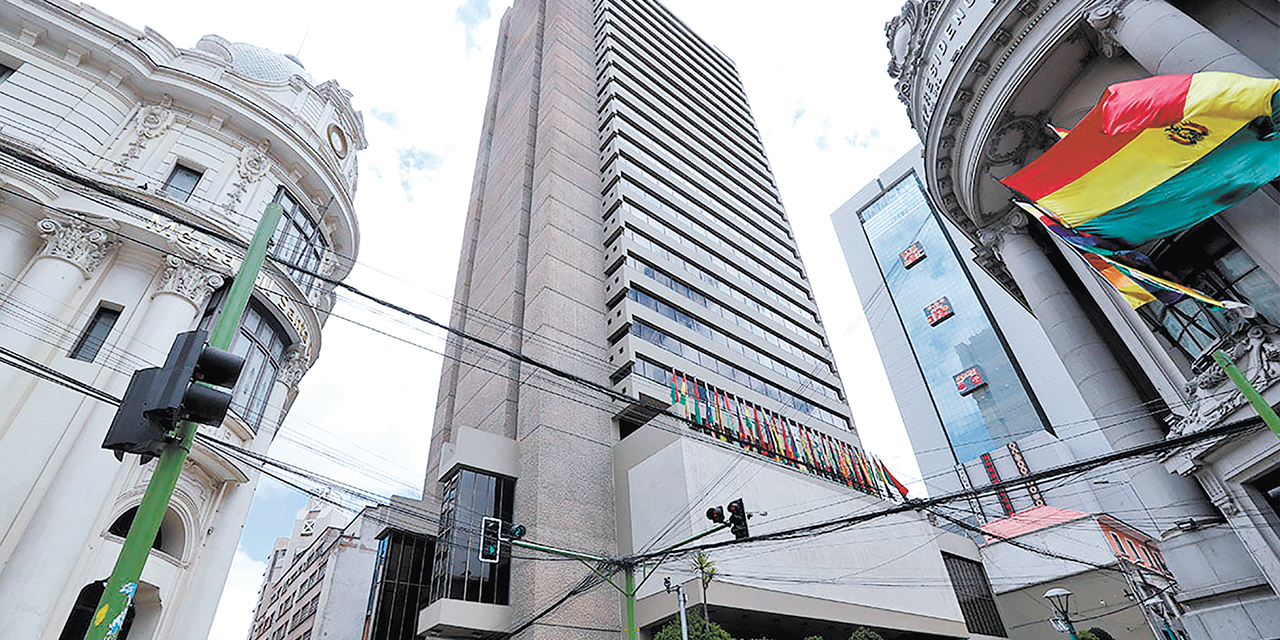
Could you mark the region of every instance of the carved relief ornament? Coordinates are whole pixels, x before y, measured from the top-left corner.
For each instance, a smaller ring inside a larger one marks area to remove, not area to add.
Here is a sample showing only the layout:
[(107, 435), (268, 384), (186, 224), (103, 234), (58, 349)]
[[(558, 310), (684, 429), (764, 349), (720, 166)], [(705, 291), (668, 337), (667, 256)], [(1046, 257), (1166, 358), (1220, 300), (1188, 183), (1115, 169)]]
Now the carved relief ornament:
[(277, 380), (294, 389), (311, 366), (305, 349), (295, 345), (287, 353), (277, 375)]
[(172, 107), (172, 98), (166, 94), (161, 102), (143, 106), (139, 111), (135, 119), (134, 136), (127, 146), (125, 152), (113, 167), (117, 173), (122, 173), (134, 161), (140, 158), (149, 141), (162, 135), (169, 130), (175, 120), (175, 113)]
[(165, 259), (160, 284), (155, 295), (166, 293), (177, 295), (185, 299), (198, 309), (202, 307), (215, 290), (223, 284), (224, 278), (222, 274), (198, 264), (173, 255), (167, 255)]
[(922, 58), (922, 51), (927, 33), (927, 26), (941, 5), (941, 0), (906, 0), (899, 15), (886, 22), (885, 31), (888, 49), (892, 55), (887, 73), (896, 80), (895, 85), (900, 102), (910, 105), (911, 85)]
[[(1169, 435), (1176, 436), (1199, 431), (1216, 425), (1248, 402), (1213, 358), (1211, 352), (1200, 357), (1192, 366), (1194, 377), (1186, 383), (1184, 390), (1190, 398), (1191, 412), (1173, 425)], [(1280, 380), (1280, 329), (1269, 324), (1253, 323), (1246, 324), (1221, 341), (1218, 346), (1239, 369), (1252, 386), (1261, 393)]]
[(61, 259), (77, 267), (86, 279), (92, 276), (113, 249), (119, 245), (119, 241), (112, 239), (108, 230), (114, 230), (117, 224), (104, 218), (92, 225), (80, 219), (59, 216), (44, 218), (35, 224), (45, 242), (40, 254), (41, 257), (49, 257)]
[(242, 151), (238, 160), (236, 179), (227, 195), (226, 201), (221, 205), (229, 211), (238, 207), (247, 191), (249, 186), (264, 177), (270, 168), (271, 162), (268, 153), (270, 146), (269, 140), (262, 140), (255, 146), (246, 146)]

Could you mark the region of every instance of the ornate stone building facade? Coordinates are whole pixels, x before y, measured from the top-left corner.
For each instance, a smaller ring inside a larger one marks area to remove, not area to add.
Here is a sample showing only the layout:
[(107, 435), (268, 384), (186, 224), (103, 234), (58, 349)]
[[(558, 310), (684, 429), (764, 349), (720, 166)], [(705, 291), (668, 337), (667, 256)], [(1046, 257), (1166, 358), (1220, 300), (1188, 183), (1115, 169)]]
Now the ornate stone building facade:
[[(162, 363), (176, 333), (211, 325), (240, 260), (239, 250), (213, 237), (223, 234), (248, 242), (263, 208), (274, 200), (286, 209), (271, 252), (279, 258), (339, 279), (349, 272), (360, 241), (352, 201), (356, 185), (356, 152), (365, 146), (361, 116), (335, 81), (316, 84), (297, 61), (260, 48), (206, 35), (193, 49), (179, 49), (151, 30), (139, 31), (85, 5), (18, 1), (0, 9), (0, 354), (0, 484), (0, 610), (6, 611), (6, 637), (43, 639), (84, 630), (154, 466), (118, 461), (100, 446), (115, 407), (12, 367), (48, 368), (119, 397), (136, 369)], [(127, 638), (202, 639), (208, 631), (258, 478), (253, 468), (197, 441), (185, 467), (139, 586)], [(269, 260), (232, 348), (247, 359), (229, 415), (221, 426), (201, 433), (265, 453), (298, 391), (298, 383), (320, 352), (321, 329), (334, 300), (331, 287)]]
[[(1010, 204), (1010, 193), (996, 179), (1012, 173), (1053, 143), (1047, 124), (1071, 128), (1094, 104), (1107, 84), (1159, 74), (1230, 71), (1257, 77), (1280, 75), (1280, 21), (1275, 4), (1256, 0), (1197, 2), (1146, 0), (1091, 2), (1060, 0), (910, 0), (888, 25), (889, 73), (923, 143), (924, 185), (942, 212), (972, 241), (979, 264), (1036, 316), (1111, 450), (1123, 448), (1249, 416), (1252, 412), (1213, 362), (1210, 352), (1225, 349), (1273, 406), (1279, 399), (1276, 324), (1280, 322), (1280, 194), (1273, 183), (1211, 221), (1145, 248), (1159, 267), (1184, 282), (1254, 306), (1256, 317), (1220, 314), (1191, 302), (1166, 308), (1153, 304), (1134, 312), (1083, 265)], [(1156, 539), (1178, 582), (1175, 598), (1186, 610), (1185, 623), (1192, 638), (1269, 638), (1280, 623), (1280, 441), (1261, 426), (1245, 435), (1208, 441), (1127, 470), (1132, 490), (1098, 493), (1104, 510), (1146, 514), (1132, 520)]]

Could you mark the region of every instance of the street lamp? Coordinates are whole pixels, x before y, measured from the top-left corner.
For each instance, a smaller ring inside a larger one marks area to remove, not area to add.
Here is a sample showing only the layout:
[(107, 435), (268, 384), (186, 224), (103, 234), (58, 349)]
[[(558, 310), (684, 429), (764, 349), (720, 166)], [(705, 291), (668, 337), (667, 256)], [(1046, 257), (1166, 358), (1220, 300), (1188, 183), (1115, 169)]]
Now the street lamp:
[[(1074, 627), (1069, 618), (1069, 611), (1068, 606), (1070, 597), (1072, 592), (1064, 588), (1051, 588), (1042, 596), (1049, 601), (1057, 617), (1053, 622), (1055, 627), (1069, 634), (1070, 640), (1079, 640), (1076, 634)], [(1060, 620), (1065, 630), (1056, 623)]]

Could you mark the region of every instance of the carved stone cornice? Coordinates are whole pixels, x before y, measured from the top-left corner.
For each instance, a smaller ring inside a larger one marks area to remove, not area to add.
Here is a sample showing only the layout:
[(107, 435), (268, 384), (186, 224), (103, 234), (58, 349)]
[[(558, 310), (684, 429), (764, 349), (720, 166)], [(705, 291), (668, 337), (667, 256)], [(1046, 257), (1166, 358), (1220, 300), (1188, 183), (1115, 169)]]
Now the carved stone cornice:
[(1239, 369), (1252, 386), (1261, 393), (1280, 380), (1280, 329), (1268, 324), (1253, 323), (1244, 325), (1223, 339), (1195, 362), (1192, 368), (1193, 378), (1186, 383), (1184, 390), (1190, 398), (1191, 411), (1172, 426), (1169, 437), (1192, 433), (1214, 426), (1246, 404), (1247, 400), (1212, 357), (1212, 351), (1222, 350)]
[(57, 258), (76, 266), (85, 278), (90, 278), (107, 257), (120, 243), (112, 238), (108, 230), (115, 230), (119, 225), (108, 219), (96, 220), (93, 226), (82, 219), (60, 216), (51, 216), (37, 221), (36, 226), (45, 242), (39, 256)]
[(895, 88), (901, 101), (909, 107), (913, 81), (923, 56), (924, 41), (927, 34), (927, 27), (942, 3), (940, 0), (906, 0), (899, 15), (891, 19), (885, 26), (887, 45), (891, 55), (888, 73), (895, 81)]
[(1013, 235), (1030, 235), (1029, 218), (1022, 210), (1012, 209), (1007, 211), (997, 220), (978, 229), (977, 236), (978, 244), (992, 252), (998, 259), (1001, 250), (1007, 237)]
[(277, 379), (290, 388), (295, 388), (310, 367), (310, 362), (305, 350), (295, 345), (289, 349), (277, 374)]
[(224, 281), (223, 275), (209, 268), (174, 255), (166, 255), (159, 285), (154, 296), (164, 293), (176, 295), (185, 299), (198, 309), (202, 307), (212, 294)]
[(1098, 36), (1098, 49), (1105, 57), (1112, 58), (1121, 47), (1115, 38), (1122, 8), (1129, 0), (1106, 0), (1091, 7), (1086, 14), (1086, 21)]
[(247, 191), (249, 186), (264, 177), (272, 164), (270, 158), (267, 154), (270, 148), (269, 140), (262, 140), (255, 146), (246, 146), (242, 151), (237, 163), (237, 176), (222, 205), (228, 211), (234, 210), (240, 203)]

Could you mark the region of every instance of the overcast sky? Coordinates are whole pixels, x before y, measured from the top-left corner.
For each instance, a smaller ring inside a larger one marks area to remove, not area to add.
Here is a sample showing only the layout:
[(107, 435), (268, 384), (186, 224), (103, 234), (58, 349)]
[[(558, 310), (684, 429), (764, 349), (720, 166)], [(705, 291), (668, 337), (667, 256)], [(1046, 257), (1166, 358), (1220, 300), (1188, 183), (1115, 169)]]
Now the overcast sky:
[[(202, 35), (211, 33), (287, 53), (298, 53), (317, 83), (333, 78), (354, 94), (355, 107), (363, 112), (369, 148), (359, 154), (360, 178), (356, 202), (363, 240), (352, 282), (373, 293), (447, 321), (498, 23), (511, 0), (431, 0), (424, 2), (225, 1), (182, 5), (166, 0), (96, 0), (94, 6), (134, 27), (151, 27), (180, 48), (192, 48)], [(903, 0), (798, 0), (669, 0), (665, 3), (694, 30), (735, 60), (741, 74), (833, 345), (863, 444), (906, 481), (919, 476), (829, 217), (840, 205), (917, 142), (885, 71), (888, 63), (883, 24), (898, 12)], [(301, 394), (270, 454), (380, 494), (418, 494), (422, 485), (443, 346), (440, 333), (340, 302), (324, 331), (321, 358), (301, 384)], [(244, 640), (272, 539), (288, 534), (305, 495), (265, 478), (251, 511), (211, 636), (212, 640)], [(342, 315), (412, 342), (397, 340), (337, 317)], [(353, 457), (365, 471), (351, 469)]]

